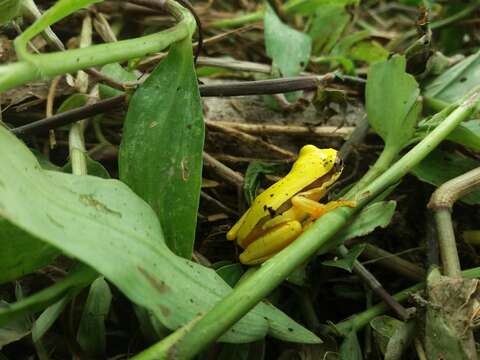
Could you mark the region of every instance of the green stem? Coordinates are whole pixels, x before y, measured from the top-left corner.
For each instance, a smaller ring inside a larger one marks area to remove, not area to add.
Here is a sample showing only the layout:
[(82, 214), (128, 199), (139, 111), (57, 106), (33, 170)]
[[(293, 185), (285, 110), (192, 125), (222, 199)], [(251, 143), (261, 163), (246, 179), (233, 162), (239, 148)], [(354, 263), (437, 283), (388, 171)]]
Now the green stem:
[[(391, 186), (397, 182), (430, 153), (460, 122), (468, 118), (473, 111), (480, 95), (478, 89), (462, 103), (440, 124), (418, 144), (379, 177), (365, 187), (357, 198), (358, 205), (355, 209), (345, 208), (340, 208), (326, 214), (320, 218), (294, 242), (265, 263), (248, 279), (240, 284), (227, 296), (218, 303), (198, 321), (175, 348), (177, 358), (188, 359), (193, 357), (213, 342), (264, 298), (274, 289), (297, 267), (316, 253), (320, 247), (324, 246), (349, 220), (359, 210)], [(142, 353), (134, 358), (138, 360), (159, 359), (167, 357), (169, 351), (163, 350), (158, 352)]]
[(442, 271), (445, 276), (460, 277), (461, 271), (461, 267), (457, 249), (456, 246), (455, 234), (454, 234), (450, 209), (444, 209), (439, 209), (435, 211), (435, 218), (437, 226), (437, 233), (442, 261)]
[(134, 39), (119, 41), (115, 43), (101, 44), (84, 48), (38, 55), (30, 55), (24, 56), (25, 60), (11, 64), (0, 66), (0, 93), (19, 85), (42, 78), (48, 78), (58, 75), (77, 71), (85, 68), (107, 64), (144, 56), (167, 48), (170, 44), (183, 39), (193, 32), (195, 25), (195, 20), (189, 12), (174, 1), (169, 2), (171, 8), (181, 19), (178, 24), (164, 31)]
[[(336, 325), (336, 329), (342, 334), (346, 335), (351, 331), (359, 331), (372, 320), (372, 319), (385, 313), (389, 310), (385, 303), (380, 303), (341, 322)], [(392, 296), (399, 302), (403, 302), (409, 298), (410, 294), (425, 288), (425, 283), (423, 281)], [(480, 267), (469, 269), (462, 272), (462, 276), (469, 279), (480, 277)]]

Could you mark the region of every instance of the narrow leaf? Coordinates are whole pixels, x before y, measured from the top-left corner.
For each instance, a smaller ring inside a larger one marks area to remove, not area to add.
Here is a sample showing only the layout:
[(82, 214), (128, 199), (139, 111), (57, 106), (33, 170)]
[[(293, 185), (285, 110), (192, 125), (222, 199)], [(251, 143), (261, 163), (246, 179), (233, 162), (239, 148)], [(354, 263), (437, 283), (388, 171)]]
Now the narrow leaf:
[[(165, 244), (157, 217), (150, 207), (124, 184), (116, 180), (107, 180), (92, 176), (78, 176), (43, 170), (32, 153), (6, 129), (0, 127), (0, 152), (5, 155), (0, 157), (0, 217), (40, 241), (50, 244), (89, 265), (107, 278), (135, 303), (149, 310), (169, 329), (177, 329), (208, 310), (232, 290), (213, 270), (174, 255)], [(249, 342), (263, 337), (267, 334), (289, 341), (320, 342), (317, 337), (271, 305), (259, 303), (254, 310), (246, 315), (226, 333), (221, 337), (221, 341), (238, 342)], [(26, 304), (12, 305), (9, 310), (20, 311), (43, 308), (58, 300), (68, 289), (56, 283), (54, 296), (47, 296), (40, 291), (37, 297)], [(11, 241), (0, 236), (0, 241)], [(94, 280), (89, 276), (89, 283)]]
[(105, 322), (109, 312), (112, 296), (109, 286), (103, 277), (99, 277), (91, 284), (88, 296), (82, 315), (77, 335), (78, 342), (84, 351), (92, 358), (106, 358), (106, 335)]
[(204, 129), (199, 91), (193, 65), (193, 58), (190, 40), (186, 39), (172, 46), (166, 59), (162, 61), (141, 87), (135, 92), (130, 103), (125, 125), (119, 156), (120, 179), (126, 183), (155, 210), (160, 221), (168, 247), (178, 255), (190, 259), (193, 247), (201, 182)]
[(358, 257), (359, 257), (365, 248), (367, 244), (358, 244), (351, 249), (346, 257), (341, 258), (337, 258), (333, 260), (327, 260), (322, 262), (323, 265), (326, 266), (334, 267), (343, 269), (349, 272), (352, 272), (353, 266)]

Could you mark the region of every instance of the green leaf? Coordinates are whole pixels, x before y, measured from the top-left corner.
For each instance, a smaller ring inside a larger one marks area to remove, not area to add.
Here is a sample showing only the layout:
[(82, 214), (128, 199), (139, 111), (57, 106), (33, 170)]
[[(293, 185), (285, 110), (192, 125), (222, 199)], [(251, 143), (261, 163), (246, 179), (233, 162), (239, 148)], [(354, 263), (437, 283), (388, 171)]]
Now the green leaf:
[[(27, 313), (22, 315), (24, 316), (20, 316), (6, 325), (0, 327), (0, 349), (9, 344), (17, 341), (21, 339), (30, 334), (32, 323), (31, 325), (31, 320)], [(8, 308), (10, 304), (0, 299), (0, 310), (1, 312), (4, 308)]]
[(261, 179), (261, 175), (266, 174), (278, 174), (281, 172), (286, 170), (285, 164), (277, 163), (268, 163), (257, 161), (252, 161), (247, 168), (244, 181), (243, 189), (246, 200), (249, 205), (252, 203), (256, 196), (257, 190), (260, 185)]
[(20, 11), (20, 7), (22, 0), (0, 0), (0, 26), (5, 24), (14, 18), (14, 17), (18, 16)]
[(271, 7), (267, 6), (264, 19), (265, 46), (267, 54), (272, 60), (272, 66), (278, 69), (283, 77), (289, 77), (298, 75), (308, 64), (311, 51), (311, 40), (309, 36), (296, 30), (281, 22), (281, 21)]
[(57, 113), (61, 113), (67, 111), (86, 105), (88, 98), (88, 96), (84, 94), (76, 93), (71, 95), (64, 100), (57, 110)]
[(343, 6), (352, 5), (356, 5), (360, 3), (360, 0), (290, 0), (288, 3), (288, 7), (290, 12), (302, 15), (311, 15), (316, 12), (320, 11), (324, 8), (330, 5), (337, 5)]
[(354, 219), (349, 225), (336, 234), (333, 243), (329, 243), (328, 247), (322, 247), (317, 254), (322, 254), (334, 249), (348, 240), (358, 237), (364, 236), (374, 231), (378, 227), (384, 228), (388, 226), (394, 214), (396, 206), (396, 201), (379, 201), (365, 207)]
[(376, 342), (382, 354), (385, 354), (387, 350), (387, 346), (390, 340), (395, 333), (395, 332), (399, 330), (403, 324), (403, 322), (399, 320), (389, 316), (385, 315), (381, 315), (376, 317), (370, 321), (370, 325), (373, 330), (373, 335)]
[(161, 223), (167, 244), (176, 254), (189, 259), (192, 253), (200, 194), (202, 167), (202, 154), (204, 139), (204, 125), (200, 97), (193, 64), (193, 58), (190, 40), (186, 39), (171, 46), (168, 55), (134, 94), (129, 105), (119, 156), (120, 179), (127, 184), (154, 209)]
[[(111, 63), (113, 64), (108, 64), (102, 67), (101, 73), (121, 83), (137, 80), (137, 76), (134, 72), (130, 72), (124, 69), (120, 64), (116, 63)], [(103, 84), (99, 84), (99, 94), (101, 99), (112, 97), (123, 94), (123, 92)]]
[(35, 321), (32, 328), (32, 340), (35, 344), (41, 339), (59, 317), (63, 311), (65, 307), (69, 302), (75, 293), (72, 291), (66, 295), (56, 302), (45, 309)]
[[(87, 173), (90, 175), (100, 177), (106, 179), (107, 179), (111, 178), (109, 173), (103, 165), (97, 161), (96, 161), (92, 159), (87, 155), (89, 154), (85, 154), (87, 169)], [(70, 160), (62, 169), (63, 172), (70, 173), (72, 172), (72, 168)]]
[(409, 321), (402, 323), (399, 329), (397, 329), (389, 340), (385, 354), (385, 360), (399, 360), (404, 359), (406, 352), (410, 346), (417, 332), (415, 320), (409, 320)]
[[(0, 217), (0, 248), (3, 250), (0, 253), (0, 284), (6, 283), (21, 277), (45, 266), (51, 263), (59, 253), (57, 249), (45, 243), (39, 242), (32, 238), (30, 234), (14, 226)], [(1, 206), (2, 201), (0, 198), (0, 216), (1, 216), (2, 207)]]
[(90, 284), (97, 275), (96, 273), (86, 266), (81, 265), (72, 270), (65, 278), (51, 286), (21, 300), (11, 304), (6, 308), (0, 308), (0, 326), (10, 323), (21, 317), (43, 309), (56, 302), (64, 296), (72, 291), (76, 293), (84, 287)]
[(316, 11), (307, 34), (312, 38), (313, 48), (312, 52), (316, 55), (323, 54), (329, 54), (340, 38), (350, 20), (350, 16), (347, 12), (344, 5), (334, 4), (323, 5), (319, 10)]
[(366, 106), (369, 122), (372, 127), (382, 138), (385, 142), (385, 146), (394, 149), (391, 151), (399, 151), (410, 140), (414, 133), (418, 115), (421, 110), (421, 106), (418, 100), (419, 92), (418, 85), (414, 77), (405, 72), (406, 61), (404, 57), (396, 55), (389, 60), (376, 63), (371, 66), (369, 71), (366, 89)]
[(242, 276), (244, 271), (241, 265), (242, 264), (235, 263), (237, 264), (233, 264), (225, 265), (217, 269), (216, 271), (218, 274), (229, 286), (234, 287), (235, 285)]
[(80, 322), (77, 335), (77, 340), (84, 352), (91, 358), (106, 358), (106, 335), (105, 322), (109, 312), (112, 296), (109, 286), (103, 277), (99, 277), (91, 284), (90, 289)]
[(428, 98), (434, 98), (442, 101), (448, 104), (455, 102), (474, 88), (477, 87), (480, 82), (480, 51), (468, 57), (441, 74), (430, 82), (424, 87), (423, 95)]
[(359, 344), (357, 335), (355, 331), (351, 331), (345, 338), (340, 346), (339, 353), (339, 359), (344, 360), (363, 360), (360, 344)]
[[(16, 226), (40, 242), (45, 242), (89, 265), (108, 279), (135, 303), (149, 310), (168, 328), (176, 329), (196, 318), (199, 313), (204, 313), (232, 290), (213, 270), (174, 255), (165, 244), (157, 217), (150, 207), (124, 184), (116, 180), (107, 180), (92, 176), (79, 176), (43, 170), (27, 147), (7, 130), (0, 127), (0, 152), (5, 155), (0, 157), (0, 216), (12, 226)], [(318, 338), (271, 305), (260, 303), (221, 337), (221, 341), (238, 342), (249, 342), (263, 337), (268, 334), (287, 341), (310, 342), (319, 342)], [(90, 271), (83, 275), (72, 274), (72, 279), (58, 283), (16, 304), (10, 305), (7, 316), (0, 311), (0, 321), (5, 321), (15, 314), (41, 309), (60, 299), (70, 288), (89, 284), (98, 276)], [(12, 240), (0, 231), (0, 241), (4, 242)]]
[(322, 262), (323, 265), (326, 266), (334, 267), (343, 269), (349, 272), (352, 272), (353, 266), (358, 257), (359, 257), (365, 248), (367, 244), (359, 244), (350, 249), (347, 256), (342, 258), (337, 258), (333, 260), (327, 260)]
[(361, 41), (351, 47), (349, 51), (349, 55), (353, 60), (362, 61), (370, 64), (375, 62), (387, 60), (389, 52), (376, 41)]
[[(456, 153), (446, 152), (439, 150), (435, 150), (410, 172), (420, 180), (433, 185), (438, 186), (453, 178), (461, 175), (471, 170), (480, 166), (480, 162), (460, 155)], [(475, 191), (461, 198), (462, 201), (471, 205), (476, 205), (480, 204), (480, 191)]]

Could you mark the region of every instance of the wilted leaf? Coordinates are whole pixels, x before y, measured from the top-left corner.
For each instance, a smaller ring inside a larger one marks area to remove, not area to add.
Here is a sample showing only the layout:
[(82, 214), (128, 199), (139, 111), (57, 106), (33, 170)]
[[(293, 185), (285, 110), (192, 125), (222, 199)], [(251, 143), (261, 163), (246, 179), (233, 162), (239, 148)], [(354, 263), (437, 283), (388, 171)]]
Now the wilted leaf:
[(404, 57), (396, 55), (387, 61), (379, 62), (374, 64), (370, 67), (366, 89), (366, 105), (369, 123), (372, 127), (382, 138), (385, 142), (385, 148), (392, 148), (392, 152), (398, 152), (402, 147), (406, 145), (414, 134), (417, 118), (421, 110), (421, 106), (418, 100), (419, 92), (418, 85), (414, 77), (405, 72), (406, 61)]
[[(134, 302), (148, 309), (170, 329), (176, 329), (194, 319), (198, 313), (204, 313), (232, 290), (213, 270), (174, 255), (165, 244), (157, 217), (150, 207), (126, 186), (117, 180), (107, 180), (91, 176), (78, 176), (43, 170), (28, 149), (6, 129), (0, 127), (0, 152), (5, 155), (0, 158), (0, 216), (12, 226), (18, 227), (39, 241), (48, 243), (89, 265), (107, 278)], [(267, 334), (290, 341), (319, 342), (318, 338), (271, 305), (260, 303), (254, 310), (246, 315), (229, 331), (221, 337), (223, 341), (246, 342), (261, 338)], [(71, 280), (58, 283), (16, 304), (12, 304), (6, 313), (0, 312), (0, 320), (8, 320), (10, 316), (29, 310), (44, 308), (56, 301), (80, 281), (93, 281), (91, 270), (77, 280)], [(11, 237), (6, 238), (0, 232), (0, 241), (10, 241)], [(44, 296), (45, 292), (54, 292), (52, 296)]]
[(298, 75), (308, 64), (311, 51), (311, 40), (307, 35), (296, 30), (281, 22), (281, 21), (271, 7), (267, 5), (264, 21), (265, 31), (265, 44), (267, 55), (272, 59), (273, 67), (278, 69), (283, 77), (289, 77)]
[[(433, 151), (418, 165), (411, 171), (419, 180), (433, 185), (438, 186), (453, 178), (461, 175), (471, 170), (480, 166), (480, 162), (473, 159), (462, 156), (456, 153), (446, 152), (437, 149)], [(480, 191), (474, 191), (460, 199), (464, 202), (471, 205), (480, 204)]]
[(193, 247), (200, 193), (202, 166), (202, 154), (204, 139), (204, 126), (199, 92), (193, 64), (192, 48), (189, 40), (186, 39), (172, 46), (166, 59), (162, 61), (144, 83), (137, 90), (130, 101), (119, 155), (119, 163), (120, 179), (127, 184), (154, 209), (161, 223), (167, 245), (178, 255), (190, 259)]

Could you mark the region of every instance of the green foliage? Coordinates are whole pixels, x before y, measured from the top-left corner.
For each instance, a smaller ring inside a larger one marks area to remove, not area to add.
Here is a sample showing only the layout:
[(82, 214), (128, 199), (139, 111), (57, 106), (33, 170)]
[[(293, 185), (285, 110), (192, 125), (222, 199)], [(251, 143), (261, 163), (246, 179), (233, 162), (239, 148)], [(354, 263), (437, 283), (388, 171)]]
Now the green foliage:
[[(113, 64), (108, 64), (102, 67), (101, 72), (105, 75), (121, 83), (137, 80), (137, 75), (133, 72), (128, 71), (123, 68), (120, 64), (116, 63), (111, 63)], [(99, 93), (101, 98), (103, 99), (116, 96), (122, 94), (122, 91), (113, 88), (107, 85), (99, 84)]]
[(112, 296), (109, 286), (103, 277), (99, 277), (91, 284), (90, 289), (83, 311), (77, 334), (77, 340), (84, 352), (91, 358), (106, 358), (106, 335), (105, 322), (109, 312)]
[(345, 338), (342, 343), (339, 350), (339, 358), (343, 360), (363, 360), (362, 352), (360, 346), (357, 335), (355, 331), (351, 331)]
[(366, 89), (366, 105), (369, 123), (374, 130), (381, 136), (385, 143), (385, 148), (389, 148), (392, 152), (397, 152), (405, 146), (410, 140), (414, 133), (417, 120), (421, 110), (421, 106), (418, 100), (419, 92), (418, 85), (414, 77), (405, 72), (406, 61), (404, 57), (396, 55), (389, 60), (382, 62), (375, 63), (370, 67)]
[[(45, 242), (89, 265), (107, 278), (134, 302), (148, 309), (170, 329), (176, 329), (208, 309), (231, 291), (227, 285), (214, 271), (176, 256), (165, 245), (158, 219), (150, 207), (121, 182), (89, 176), (78, 176), (42, 170), (35, 158), (22, 143), (5, 129), (0, 127), (0, 151), (5, 154), (0, 160), (0, 189), (0, 216), (13, 227), (26, 232), (32, 241)], [(285, 340), (315, 342), (319, 339), (269, 304), (259, 303), (255, 310), (247, 315), (222, 337), (222, 341), (245, 342), (260, 338), (268, 334)], [(71, 289), (88, 285), (97, 276), (90, 270), (86, 269), (72, 273), (71, 279), (66, 279), (0, 312), (0, 322), (10, 320), (13, 316), (30, 311), (40, 310), (57, 301)], [(0, 236), (0, 242), (11, 241), (11, 236), (2, 232)]]
[(316, 11), (312, 19), (308, 32), (309, 36), (312, 38), (313, 48), (313, 54), (317, 55), (322, 54), (329, 54), (341, 36), (350, 20), (350, 16), (347, 12), (344, 5), (340, 4), (330, 4), (328, 5), (324, 5)]
[(319, 250), (319, 254), (325, 253), (334, 249), (348, 240), (358, 237), (364, 236), (374, 231), (378, 227), (384, 228), (388, 226), (394, 214), (396, 206), (396, 201), (379, 201), (365, 207), (353, 220), (350, 224), (336, 234), (333, 242), (328, 244), (328, 247), (323, 247)]
[[(461, 175), (471, 170), (480, 166), (480, 162), (456, 153), (439, 150), (435, 150), (410, 172), (420, 180), (433, 185), (438, 186), (451, 179)], [(480, 191), (474, 191), (460, 199), (464, 202), (471, 205), (476, 205), (480, 204)]]
[(460, 62), (429, 82), (424, 88), (423, 95), (428, 98), (432, 98), (439, 100), (448, 104), (453, 103), (458, 100), (480, 84), (480, 52), (477, 52)]
[(302, 15), (311, 15), (317, 11), (321, 11), (324, 7), (332, 5), (340, 6), (355, 5), (359, 4), (360, 0), (290, 0), (287, 5), (290, 12)]
[(22, 0), (0, 0), (0, 26), (5, 24), (11, 20), (19, 14)]
[(352, 272), (353, 267), (355, 262), (364, 250), (366, 246), (365, 244), (359, 244), (350, 249), (346, 257), (342, 257), (331, 260), (327, 260), (322, 262), (323, 265), (333, 267), (340, 268), (349, 272)]
[(256, 161), (252, 161), (249, 165), (245, 174), (243, 189), (246, 200), (249, 205), (252, 203), (256, 196), (258, 188), (261, 182), (261, 176), (265, 174), (278, 174), (286, 169), (285, 164), (273, 163), (268, 163)]
[(193, 59), (190, 41), (185, 40), (172, 46), (168, 55), (134, 94), (129, 105), (119, 156), (120, 179), (127, 184), (154, 209), (160, 221), (167, 244), (176, 254), (189, 259), (193, 248), (201, 182), (204, 129), (199, 91), (193, 65)]
[(219, 267), (216, 271), (218, 274), (229, 286), (234, 287), (235, 285), (242, 276), (244, 271), (241, 265), (237, 263), (233, 264), (229, 264)]
[(281, 21), (269, 5), (266, 10), (264, 19), (265, 33), (265, 45), (267, 54), (272, 60), (272, 66), (279, 71), (282, 76), (287, 77), (298, 75), (308, 64), (311, 51), (311, 39), (305, 34), (293, 29)]

